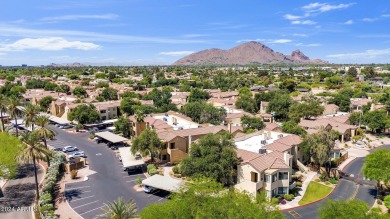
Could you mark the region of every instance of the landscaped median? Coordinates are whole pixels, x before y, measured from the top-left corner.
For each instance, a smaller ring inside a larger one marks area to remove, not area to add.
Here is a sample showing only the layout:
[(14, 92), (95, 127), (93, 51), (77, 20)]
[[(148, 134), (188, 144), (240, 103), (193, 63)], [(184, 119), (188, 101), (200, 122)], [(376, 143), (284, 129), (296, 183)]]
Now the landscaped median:
[(299, 200), (299, 205), (304, 205), (321, 199), (325, 197), (330, 194), (333, 188), (329, 186), (327, 186), (313, 181), (311, 182), (310, 182), (304, 195), (300, 202)]

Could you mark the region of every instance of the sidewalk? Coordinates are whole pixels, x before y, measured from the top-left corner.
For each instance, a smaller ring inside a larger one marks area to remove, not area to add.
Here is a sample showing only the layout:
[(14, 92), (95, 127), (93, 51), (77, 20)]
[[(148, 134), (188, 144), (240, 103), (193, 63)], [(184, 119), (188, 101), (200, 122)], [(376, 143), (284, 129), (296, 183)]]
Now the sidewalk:
[(303, 198), (304, 194), (305, 193), (307, 188), (309, 184), (312, 180), (317, 174), (317, 172), (313, 172), (311, 171), (307, 173), (305, 181), (302, 184), (301, 190), (299, 192), (297, 196), (293, 200), (289, 202), (284, 205), (279, 205), (280, 209), (282, 210), (299, 206), (298, 202)]

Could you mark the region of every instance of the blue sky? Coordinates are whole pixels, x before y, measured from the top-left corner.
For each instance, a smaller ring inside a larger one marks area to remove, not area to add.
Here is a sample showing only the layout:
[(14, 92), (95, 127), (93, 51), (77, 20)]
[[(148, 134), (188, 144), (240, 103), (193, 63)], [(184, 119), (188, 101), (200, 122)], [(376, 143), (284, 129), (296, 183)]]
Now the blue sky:
[(101, 0), (97, 1), (85, 0), (80, 1), (48, 0), (14, 0), (2, 2), (0, 10), (0, 65), (19, 65), (23, 63), (31, 65), (78, 62), (89, 63), (136, 65), (163, 64), (170, 64), (187, 54), (205, 49), (214, 48), (228, 49), (248, 40), (260, 41), (275, 50), (287, 54), (298, 48), (311, 58), (319, 58), (334, 63), (388, 63), (390, 59), (390, 5), (387, 0), (367, 1), (331, 1), (243, 0), (239, 1), (203, 0), (194, 1), (176, 0)]

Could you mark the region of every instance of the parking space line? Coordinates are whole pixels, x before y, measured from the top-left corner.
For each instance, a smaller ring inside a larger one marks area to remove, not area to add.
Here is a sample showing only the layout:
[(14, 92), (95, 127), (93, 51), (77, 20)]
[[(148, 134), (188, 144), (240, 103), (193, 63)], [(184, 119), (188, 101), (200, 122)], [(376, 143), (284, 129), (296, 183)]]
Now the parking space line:
[(295, 218), (302, 218), (302, 217), (299, 213), (294, 210), (290, 211), (287, 212), (290, 214)]
[[(88, 198), (95, 197), (93, 196), (90, 196), (86, 197), (73, 200), (75, 199), (70, 200), (73, 202), (73, 201), (77, 201)], [(69, 200), (68, 201), (69, 203)]]
[(155, 192), (149, 195), (148, 194), (148, 198), (155, 194), (159, 192), (160, 191), (155, 191)]
[(78, 215), (82, 215), (93, 211), (103, 208), (101, 207), (105, 207), (105, 205), (104, 205), (102, 206), (101, 206), (97, 208), (90, 210), (86, 212), (81, 213)]
[(88, 205), (98, 202), (99, 200), (85, 204), (75, 207), (72, 208), (75, 209)]
[(80, 186), (82, 187), (69, 188), (69, 190), (72, 189), (77, 189), (89, 187), (91, 186)]
[(164, 199), (165, 198), (161, 198), (157, 201), (160, 201)]

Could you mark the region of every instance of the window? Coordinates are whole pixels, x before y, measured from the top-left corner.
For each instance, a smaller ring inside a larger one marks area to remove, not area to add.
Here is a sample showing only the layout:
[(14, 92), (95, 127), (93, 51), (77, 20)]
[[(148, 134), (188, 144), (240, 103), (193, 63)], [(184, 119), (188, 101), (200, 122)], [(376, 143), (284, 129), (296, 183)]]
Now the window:
[(173, 142), (174, 143), (170, 143), (170, 149), (175, 149), (175, 143)]
[(258, 182), (258, 173), (254, 172), (251, 172), (251, 181), (254, 182)]
[(273, 174), (272, 177), (272, 183), (276, 181), (277, 181), (277, 174)]
[(106, 110), (101, 110), (100, 113), (106, 113)]
[(279, 172), (279, 180), (287, 180), (288, 178), (288, 172)]
[(162, 160), (167, 160), (167, 155), (163, 155), (162, 158)]
[(269, 175), (265, 175), (264, 180), (264, 182), (268, 182), (266, 183), (270, 182), (270, 176)]
[(288, 187), (278, 187), (278, 194), (287, 194), (288, 190)]
[(276, 188), (272, 190), (272, 197), (278, 195), (278, 192), (277, 194), (278, 190), (277, 188)]

